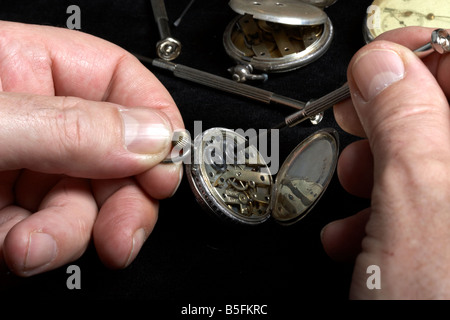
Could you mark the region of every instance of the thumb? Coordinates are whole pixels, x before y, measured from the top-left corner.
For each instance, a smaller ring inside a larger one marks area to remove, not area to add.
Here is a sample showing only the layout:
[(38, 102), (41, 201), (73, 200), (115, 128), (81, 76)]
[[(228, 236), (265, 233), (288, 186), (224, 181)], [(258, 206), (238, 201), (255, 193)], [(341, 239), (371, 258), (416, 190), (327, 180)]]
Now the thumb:
[[(437, 297), (448, 283), (446, 279), (449, 253), (442, 243), (448, 242), (449, 183), (448, 164), (450, 160), (450, 115), (448, 101), (443, 91), (430, 71), (412, 51), (400, 45), (384, 41), (375, 41), (362, 49), (355, 55), (349, 66), (348, 79), (354, 106), (368, 139), (373, 157), (373, 187), (371, 195), (370, 217), (365, 227), (365, 236), (361, 243), (361, 251), (355, 262), (350, 293), (351, 298), (374, 298)], [(367, 271), (369, 265), (377, 265), (383, 270), (382, 290), (367, 290)], [(443, 257), (438, 264), (428, 264), (433, 256)], [(345, 231), (352, 228), (347, 219)]]
[(0, 93), (0, 149), (2, 153), (0, 160), (0, 171), (24, 168), (45, 173), (64, 174), (77, 177), (92, 178), (115, 178), (133, 175), (142, 172), (159, 163), (169, 151), (172, 134), (171, 122), (163, 113), (148, 107), (129, 108), (105, 102), (96, 102), (70, 97), (54, 97), (8, 93)]
[(409, 162), (415, 159), (424, 160), (423, 156), (444, 157), (449, 157), (450, 135), (449, 107), (447, 99), (434, 77), (418, 57), (410, 50), (402, 46), (387, 41), (375, 41), (362, 49), (354, 56), (349, 67), (348, 78), (354, 106), (370, 143), (375, 165), (379, 168), (387, 165), (392, 161), (405, 160)]

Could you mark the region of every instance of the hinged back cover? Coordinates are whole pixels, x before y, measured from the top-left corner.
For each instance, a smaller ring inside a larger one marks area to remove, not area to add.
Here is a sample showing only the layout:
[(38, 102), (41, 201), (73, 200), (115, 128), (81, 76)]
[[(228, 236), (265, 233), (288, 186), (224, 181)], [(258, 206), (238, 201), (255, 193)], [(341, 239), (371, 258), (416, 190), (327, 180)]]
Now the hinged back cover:
[(327, 20), (327, 14), (321, 9), (312, 5), (296, 0), (259, 0), (255, 1), (243, 0), (230, 0), (229, 5), (233, 10), (242, 15), (247, 14), (251, 15), (256, 19), (277, 23), (292, 25), (319, 25), (324, 24)]
[(271, 214), (274, 219), (283, 224), (291, 224), (301, 219), (310, 211), (320, 198), (326, 189), (333, 176), (337, 162), (339, 150), (338, 133), (333, 129), (324, 129), (316, 132), (300, 143), (291, 153), (287, 158), (281, 167), (274, 184), (272, 191)]

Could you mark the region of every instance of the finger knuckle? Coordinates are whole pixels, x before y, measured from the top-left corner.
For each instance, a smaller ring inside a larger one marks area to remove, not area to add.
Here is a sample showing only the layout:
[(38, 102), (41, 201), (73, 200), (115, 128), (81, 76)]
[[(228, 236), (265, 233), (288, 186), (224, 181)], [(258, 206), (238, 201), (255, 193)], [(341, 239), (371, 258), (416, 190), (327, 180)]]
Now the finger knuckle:
[[(370, 138), (373, 149), (385, 150), (390, 146), (393, 151), (398, 150), (398, 147), (406, 148), (406, 146), (414, 146), (423, 144), (426, 140), (426, 149), (433, 149), (440, 150), (442, 147), (439, 142), (442, 137), (442, 133), (441, 129), (446, 127), (444, 121), (449, 115), (444, 113), (442, 109), (435, 106), (431, 103), (417, 104), (413, 105), (399, 105), (392, 108), (380, 116), (377, 122), (372, 124)], [(425, 149), (417, 147), (414, 153), (417, 154), (423, 153)], [(404, 152), (400, 153), (395, 152), (397, 156), (405, 155), (409, 157), (410, 155)]]
[(59, 146), (61, 154), (69, 154), (74, 155), (78, 154), (89, 145), (89, 130), (91, 123), (89, 116), (81, 109), (77, 107), (77, 102), (75, 104), (69, 107), (58, 110), (55, 120), (57, 125), (55, 125), (56, 131), (55, 136), (58, 137), (58, 141), (57, 145)]

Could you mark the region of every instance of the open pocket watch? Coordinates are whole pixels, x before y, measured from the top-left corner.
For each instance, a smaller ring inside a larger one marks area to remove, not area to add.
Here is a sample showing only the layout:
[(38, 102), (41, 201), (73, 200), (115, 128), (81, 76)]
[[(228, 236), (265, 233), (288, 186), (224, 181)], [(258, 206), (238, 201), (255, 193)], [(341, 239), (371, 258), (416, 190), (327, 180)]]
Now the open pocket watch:
[(333, 35), (333, 26), (327, 15), (322, 9), (336, 1), (334, 0), (260, 0), (256, 1), (240, 0), (231, 0), (228, 5), (240, 15), (231, 21), (224, 32), (223, 41), (226, 53), (239, 65), (245, 65), (262, 72), (282, 72), (296, 69), (314, 61), (324, 54), (330, 46)]
[(199, 204), (206, 210), (223, 220), (241, 225), (258, 225), (266, 221), (271, 217), (281, 224), (289, 225), (303, 218), (316, 204), (327, 187), (335, 171), (339, 150), (338, 133), (333, 129), (323, 129), (316, 132), (300, 143), (291, 153), (284, 162), (279, 171), (275, 180), (273, 180), (270, 170), (262, 155), (255, 146), (251, 145), (241, 148), (246, 142), (246, 137), (232, 130), (221, 128), (211, 128), (199, 135), (194, 139), (190, 154), (191, 162), (186, 164), (186, 172), (190, 186)]

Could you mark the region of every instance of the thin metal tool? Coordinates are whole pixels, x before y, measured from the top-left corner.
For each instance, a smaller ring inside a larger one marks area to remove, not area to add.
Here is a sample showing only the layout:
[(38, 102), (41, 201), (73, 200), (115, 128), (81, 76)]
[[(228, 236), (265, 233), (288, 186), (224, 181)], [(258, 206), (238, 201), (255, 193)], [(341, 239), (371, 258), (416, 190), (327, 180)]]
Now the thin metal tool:
[[(324, 96), (317, 100), (311, 101), (306, 104), (305, 108), (285, 118), (284, 122), (280, 123), (271, 129), (281, 129), (285, 127), (292, 127), (297, 125), (305, 120), (310, 119), (315, 115), (323, 112), (332, 107), (336, 104), (346, 99), (350, 98), (350, 90), (347, 82), (341, 87)], [(450, 52), (450, 35), (446, 30), (438, 29), (432, 32), (431, 42), (426, 45), (414, 50), (422, 58), (426, 55), (435, 52), (442, 54)]]
[(157, 42), (156, 49), (157, 47), (157, 54), (161, 59), (169, 61), (173, 60), (178, 57), (181, 52), (181, 43), (177, 40), (172, 37), (171, 34), (168, 16), (165, 7), (164, 0), (151, 0), (152, 9), (154, 14), (154, 16), (159, 32), (161, 40)]
[(285, 126), (288, 127), (292, 127), (302, 122), (307, 119), (310, 119), (316, 115), (321, 113), (338, 103), (350, 97), (350, 90), (347, 82), (343, 86), (320, 98), (316, 100), (308, 102), (303, 110), (301, 110), (289, 116), (287, 116), (282, 124), (276, 126), (277, 130)]
[(305, 103), (297, 100), (279, 95), (272, 92), (225, 78), (179, 64), (177, 64), (159, 59), (153, 59), (135, 54), (138, 59), (160, 69), (164, 69), (172, 72), (174, 76), (213, 88), (248, 98), (268, 104), (274, 103), (301, 110), (305, 108)]
[(195, 1), (196, 0), (191, 0), (184, 10), (183, 11), (178, 19), (174, 22), (174, 26), (177, 27), (178, 27), (181, 22), (182, 19), (190, 8)]

